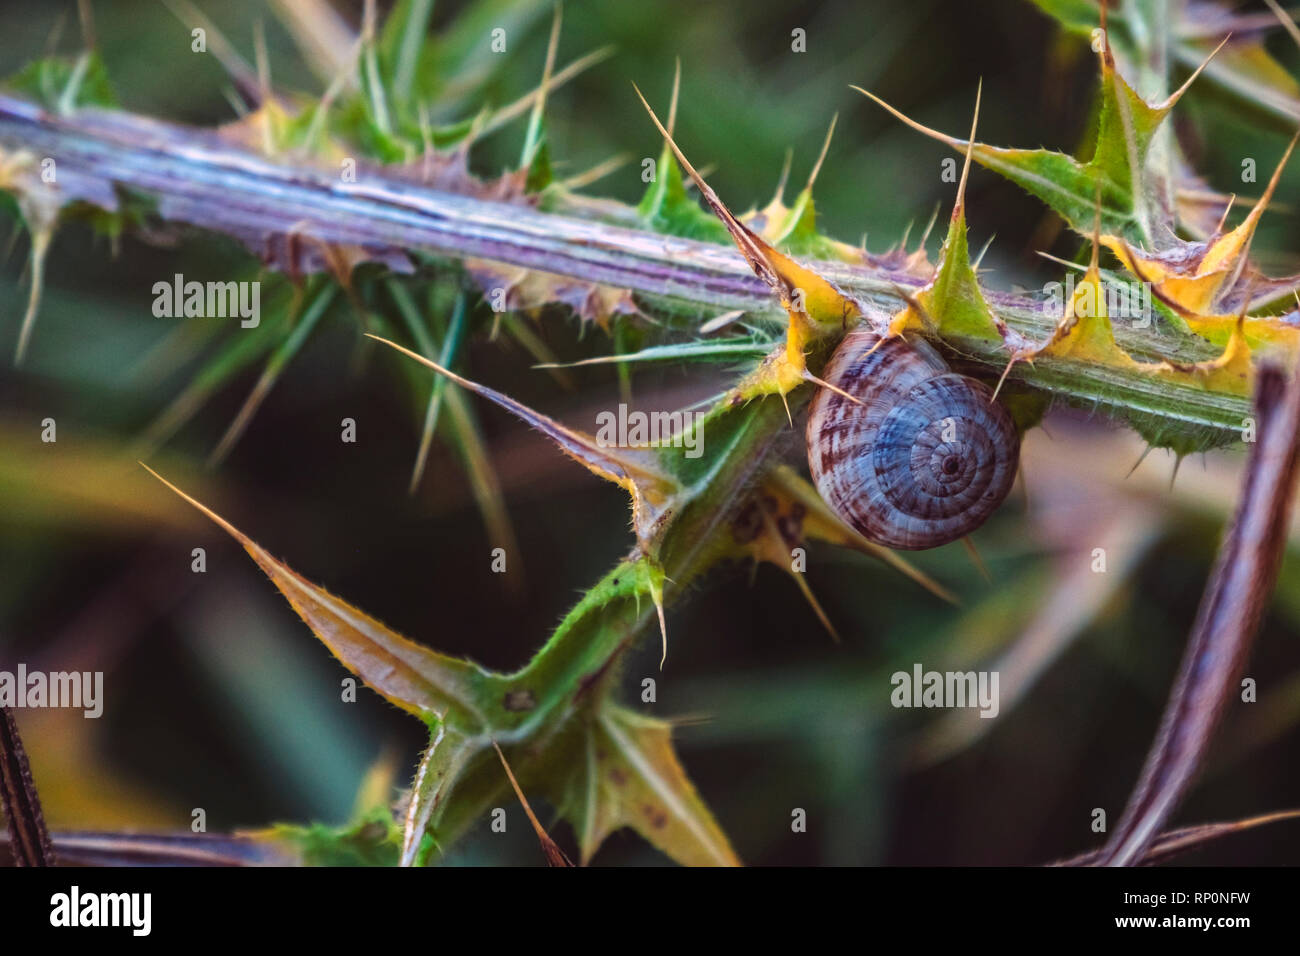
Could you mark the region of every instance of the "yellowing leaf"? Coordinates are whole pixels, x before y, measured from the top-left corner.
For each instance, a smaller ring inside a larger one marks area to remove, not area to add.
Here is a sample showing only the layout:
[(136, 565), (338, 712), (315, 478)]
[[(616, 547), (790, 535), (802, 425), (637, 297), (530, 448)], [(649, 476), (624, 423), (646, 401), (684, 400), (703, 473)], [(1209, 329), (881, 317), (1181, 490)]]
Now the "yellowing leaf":
[(624, 488), (632, 498), (633, 524), (639, 543), (648, 555), (654, 556), (657, 532), (669, 511), (671, 502), (680, 489), (675, 479), (660, 467), (657, 451), (649, 446), (619, 446), (600, 442), (596, 437), (567, 427), (499, 392), (464, 378), (428, 358), (383, 338), (371, 335), (375, 339), (413, 358), (464, 388), (492, 401), (550, 438), (562, 451), (594, 473)]
[(896, 552), (870, 541), (844, 523), (830, 508), (809, 482), (786, 465), (777, 465), (766, 474), (749, 500), (738, 509), (731, 522), (730, 548), (740, 555), (776, 566), (790, 575), (827, 631), (837, 638), (836, 631), (813, 595), (803, 568), (795, 566), (795, 550), (810, 541), (822, 541), (841, 547), (847, 547), (876, 558), (905, 575), (945, 601), (956, 603), (954, 596)]
[(1274, 195), (1282, 172), (1300, 136), (1299, 132), (1291, 141), (1276, 168), (1264, 193), (1244, 220), (1232, 230), (1225, 232), (1221, 228), (1206, 242), (1190, 243), (1180, 241), (1157, 252), (1134, 249), (1122, 236), (1102, 236), (1102, 243), (1112, 250), (1128, 270), (1140, 279), (1151, 283), (1163, 300), (1196, 314), (1211, 313), (1222, 308), (1226, 299), (1242, 284), (1250, 284), (1260, 277), (1247, 261), (1250, 245), (1263, 213)]
[(786, 394), (806, 379), (805, 351), (807, 344), (819, 337), (840, 334), (861, 317), (861, 309), (855, 301), (839, 292), (830, 282), (777, 250), (737, 218), (719, 198), (685, 157), (638, 89), (637, 93), (651, 118), (711, 209), (723, 223), (751, 268), (777, 295), (790, 318), (785, 349), (771, 354), (757, 374), (737, 390), (743, 398), (766, 393)]
[(1239, 318), (1222, 354), (1218, 358), (1204, 362), (1189, 364), (1166, 362), (1168, 368), (1160, 373), (1162, 377), (1193, 382), (1213, 391), (1241, 395), (1250, 395), (1254, 385), (1254, 368), (1251, 358), (1251, 350), (1243, 331), (1243, 322)]
[(493, 307), (508, 310), (533, 311), (552, 303), (565, 304), (584, 320), (592, 321), (608, 332), (611, 319), (619, 315), (642, 315), (629, 290), (580, 280), (541, 271), (506, 266), (484, 260), (466, 259), (465, 268), (493, 303)]
[(561, 804), (563, 814), (574, 823), (580, 842), (582, 862), (585, 866), (609, 834), (623, 827), (631, 827), (655, 847), (679, 863), (694, 866), (735, 866), (741, 863), (676, 758), (671, 742), (671, 724), (608, 704), (597, 709), (588, 722)]
[(296, 574), (223, 518), (146, 467), (151, 474), (237, 540), (284, 595), (296, 612), (341, 663), (370, 687), (398, 707), (428, 722), (450, 721), (475, 727), (483, 722), (473, 698), (472, 685), (487, 673), (469, 662), (438, 654), (388, 629), (383, 624)]

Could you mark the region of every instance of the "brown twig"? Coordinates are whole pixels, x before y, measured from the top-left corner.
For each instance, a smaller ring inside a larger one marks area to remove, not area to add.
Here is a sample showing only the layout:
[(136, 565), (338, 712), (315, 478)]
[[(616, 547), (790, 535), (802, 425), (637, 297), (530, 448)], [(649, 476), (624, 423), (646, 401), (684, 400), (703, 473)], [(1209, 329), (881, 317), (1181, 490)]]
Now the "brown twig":
[(0, 706), (0, 796), (8, 825), (13, 856), (17, 866), (53, 866), (53, 852), (42, 814), (39, 800), (15, 721), (9, 708)]
[(1246, 467), (1241, 496), (1219, 552), (1199, 608), (1179, 674), (1137, 786), (1114, 833), (1096, 860), (1097, 865), (1124, 866), (1139, 862), (1190, 787), (1236, 687), (1275, 584), (1286, 539), (1300, 449), (1300, 374), (1288, 381), (1280, 369), (1268, 365), (1260, 370), (1255, 400), (1259, 431)]

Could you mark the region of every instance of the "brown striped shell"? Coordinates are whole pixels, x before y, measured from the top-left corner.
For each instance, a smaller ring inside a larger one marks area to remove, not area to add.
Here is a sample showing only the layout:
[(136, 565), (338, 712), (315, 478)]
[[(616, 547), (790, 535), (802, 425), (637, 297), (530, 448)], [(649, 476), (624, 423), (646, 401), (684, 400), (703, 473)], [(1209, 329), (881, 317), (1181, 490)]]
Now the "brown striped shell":
[(850, 525), (873, 542), (907, 551), (931, 548), (959, 539), (979, 527), (1005, 499), (1016, 476), (1020, 441), (1014, 422), (984, 384), (951, 371), (941, 357), (926, 343), (894, 337), (884, 340), (864, 326), (847, 334), (823, 372), (824, 379), (863, 402), (858, 404), (827, 388), (818, 389), (806, 424), (810, 472), (821, 497)]

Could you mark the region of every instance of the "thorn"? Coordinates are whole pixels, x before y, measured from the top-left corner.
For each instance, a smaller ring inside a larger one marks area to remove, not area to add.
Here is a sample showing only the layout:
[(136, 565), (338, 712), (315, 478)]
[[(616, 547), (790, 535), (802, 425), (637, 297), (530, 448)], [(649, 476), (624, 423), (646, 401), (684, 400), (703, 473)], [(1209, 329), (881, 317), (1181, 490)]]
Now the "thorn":
[(228, 521), (163, 477), (142, 461), (136, 461), (142, 468), (185, 501), (194, 507), (242, 545), (246, 547), (255, 546), (251, 540)]
[(978, 551), (971, 536), (967, 535), (961, 539), (962, 542), (972, 562), (981, 576), (987, 584), (992, 584), (993, 580), (989, 571)]
[(965, 159), (957, 193), (957, 197), (952, 216), (955, 222), (963, 213), (966, 187), (971, 164), (982, 95), (982, 76), (977, 86), (976, 100), (970, 135), (967, 141)]
[(937, 220), (940, 207), (940, 203), (936, 202), (935, 206), (918, 243), (917, 251), (923, 251), (930, 235)]
[(14, 361), (15, 367), (23, 365), (24, 359), (41, 301), (44, 277), (44, 265), (54, 230), (48, 225), (32, 231), (31, 262), (31, 277), (32, 284), (27, 307), (20, 330)]
[(699, 333), (705, 335), (718, 331), (733, 323), (745, 314), (745, 310), (735, 310), (718, 315), (707, 321), (698, 329)]
[(89, 0), (77, 0), (78, 16), (85, 44), (88, 50), (94, 50), (97, 44), (92, 6)]
[(521, 160), (521, 168), (528, 168), (535, 158), (541, 142), (541, 125), (547, 97), (551, 83), (558, 46), (562, 17), (562, 4), (557, 2), (554, 7), (553, 19), (539, 92), (534, 101), (525, 138), (525, 144)]
[(666, 662), (667, 648), (667, 638), (664, 608), (661, 599), (657, 599), (655, 602), (661, 633), (662, 648), (660, 666), (661, 671), (663, 670)]
[[(898, 246), (902, 251), (906, 252), (908, 240), (910, 236), (910, 233), (914, 225), (914, 220), (909, 220), (899, 241)], [(937, 213), (937, 205), (936, 207), (936, 215)]]
[(1247, 228), (1246, 237), (1238, 255), (1238, 264), (1231, 279), (1234, 283), (1239, 276), (1242, 270), (1254, 236), (1254, 230), (1267, 207), (1280, 181), (1283, 172), (1300, 138), (1300, 130), (1296, 130), (1283, 155), (1275, 169), (1263, 194), (1238, 229)]
[(620, 153), (592, 167), (586, 171), (565, 179), (559, 184), (566, 189), (576, 191), (586, 187), (612, 173), (632, 160), (631, 154)]
[(972, 263), (972, 271), (978, 271), (984, 257), (996, 237), (996, 232), (988, 238)]
[[(319, 102), (313, 107), (311, 120), (304, 138), (305, 142), (310, 149), (324, 128), (325, 120), (334, 102), (354, 74), (358, 71), (365, 44), (364, 37), (358, 36), (348, 53), (346, 65), (340, 69), (327, 87)], [(428, 120), (427, 107), (422, 103), (420, 107), (420, 126), (424, 147), (426, 171), (433, 152), (432, 136)]]
[[(907, 305), (917, 312), (930, 333), (938, 334), (938, 324), (933, 317), (919, 299), (908, 292), (895, 283), (892, 283), (895, 294), (905, 301)], [(879, 341), (873, 349), (879, 346)]]
[(996, 401), (1001, 390), (1009, 374), (1013, 367), (1022, 358), (1017, 354), (1013, 354), (1002, 373), (993, 392), (991, 401)]
[(267, 103), (271, 97), (271, 71), (266, 44), (264, 21), (259, 18), (254, 22), (254, 38), (256, 73), (261, 103)]
[(803, 573), (790, 572), (802, 594), (813, 610), (819, 621), (829, 634), (835, 644), (843, 643), (841, 637), (813, 593)]
[(1231, 209), (1234, 204), (1237, 197), (1234, 192), (1229, 198), (1222, 215), (1216, 227), (1215, 232), (1216, 236), (1222, 234)]
[[(778, 565), (787, 571), (793, 579), (820, 622), (836, 644), (841, 643), (840, 636), (811, 590), (803, 573), (791, 570), (783, 565)], [(770, 541), (788, 544), (772, 516), (765, 510), (761, 511), (766, 534)], [(752, 566), (756, 574), (757, 560)], [(751, 577), (751, 587), (755, 577)]]
[(787, 148), (785, 155), (781, 172), (779, 176), (777, 186), (774, 192), (774, 202), (779, 203), (783, 202), (785, 192), (792, 163), (793, 149)]
[(187, 0), (162, 0), (174, 16), (188, 28), (202, 27), (206, 32), (208, 48), (243, 96), (253, 103), (260, 105), (262, 88), (255, 71), (240, 55), (213, 23), (195, 6)]
[(1036, 254), (1046, 259), (1069, 269), (1077, 271), (1086, 271), (1084, 267), (1073, 261), (1055, 255), (1043, 250), (1036, 250)]
[(1149, 444), (1140, 455), (1137, 460), (1125, 475), (1125, 479), (1129, 478), (1137, 469), (1151, 452), (1155, 447)]
[(786, 301), (791, 299), (791, 291), (772, 266), (764, 246), (751, 231), (738, 220), (689, 161), (660, 121), (634, 82), (633, 88), (653, 122), (664, 137), (671, 150), (696, 186), (704, 200), (723, 222), (745, 258), (757, 275)]
[(1174, 487), (1175, 481), (1184, 455), (1176, 455), (1175, 462), (1171, 474), (1169, 486), (1169, 490), (1172, 491)]
[(874, 94), (856, 85), (851, 85), (851, 89), (863, 94), (903, 123), (918, 132), (938, 141), (946, 143), (955, 148), (966, 148), (968, 144), (955, 137), (940, 132), (932, 128), (928, 127), (909, 117)]
[(572, 867), (573, 864), (549, 835), (536, 817), (497, 742), (493, 739), (492, 743), (511, 785), (523, 808), (536, 834), (549, 865), (553, 867)]
[(557, 89), (576, 76), (613, 55), (615, 48), (611, 45), (596, 49), (574, 61), (555, 74), (548, 84), (531, 91), (509, 105), (495, 111), (486, 109), (475, 118), (475, 127), (462, 142), (462, 149), (500, 128), (528, 110), (543, 93)]
[(1228, 42), (1232, 35), (1230, 32), (1220, 43), (1193, 72), (1179, 89), (1168, 98), (1162, 106), (1166, 110), (1172, 108), (1187, 91), (1193, 83)]
[(1094, 189), (1095, 199), (1093, 233), (1091, 238), (1092, 244), (1088, 274), (1095, 275), (1099, 272), (1099, 257), (1101, 226), (1101, 188), (1099, 182)]
[(865, 403), (856, 397), (844, 390), (814, 375), (805, 368), (802, 373), (802, 377), (807, 381), (828, 389), (857, 404), (865, 407)]
[(667, 127), (669, 138), (674, 132), (678, 106), (681, 78), (681, 60), (679, 55), (675, 60), (675, 69)]
[(836, 126), (838, 118), (838, 112), (833, 116), (819, 155), (809, 176), (805, 190), (810, 192), (821, 169), (828, 152), (829, 148)]

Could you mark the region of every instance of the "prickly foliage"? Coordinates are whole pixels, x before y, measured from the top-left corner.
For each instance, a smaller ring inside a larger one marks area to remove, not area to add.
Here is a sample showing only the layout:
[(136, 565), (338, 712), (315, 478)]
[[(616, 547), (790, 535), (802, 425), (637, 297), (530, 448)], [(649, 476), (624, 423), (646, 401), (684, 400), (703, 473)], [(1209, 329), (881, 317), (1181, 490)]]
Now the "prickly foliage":
[[(513, 672), (497, 672), (419, 646), (297, 574), (221, 516), (174, 489), (240, 543), (330, 652), (377, 693), (428, 726), (429, 743), (400, 806), (371, 805), (345, 828), (281, 828), (268, 837), (296, 843), (310, 862), (428, 863), (510, 792), (505, 760), (522, 795), (548, 801), (572, 826), (585, 863), (610, 832), (627, 825), (682, 864), (734, 864), (738, 857), (672, 750), (672, 725), (619, 703), (621, 666), (635, 642), (654, 631), (669, 658), (671, 629), (667, 608), (714, 566), (740, 560), (787, 565), (790, 550), (814, 539), (872, 554), (944, 597), (942, 587), (842, 525), (801, 477), (770, 456), (813, 389), (832, 349), (849, 328), (866, 321), (882, 334), (927, 337), (982, 366), (1014, 398), (1021, 426), (1030, 428), (1054, 394), (1069, 398), (1075, 377), (1098, 383), (1092, 399), (1154, 442), (1183, 453), (1231, 440), (1260, 356), (1280, 352), (1295, 359), (1300, 318), (1290, 301), (1300, 277), (1267, 277), (1250, 257), (1251, 240), (1277, 184), (1276, 175), (1238, 226), (1207, 222), (1179, 199), (1188, 185), (1168, 117), (1199, 82), (1217, 83), (1281, 116), (1292, 91), (1245, 71), (1263, 47), (1231, 45), (1217, 51), (1180, 39), (1177, 50), (1194, 74), (1175, 91), (1153, 68), (1140, 39), (1173, 26), (1140, 20), (1149, 5), (1128, 3), (1106, 25), (1093, 4), (1036, 1), (1068, 29), (1096, 39), (1098, 124), (1086, 160), (1058, 150), (997, 147), (931, 130), (866, 93), (913, 128), (955, 149), (965, 163), (937, 260), (903, 244), (876, 254), (819, 232), (812, 192), (832, 138), (790, 206), (785, 203), (785, 176), (769, 204), (738, 216), (714, 193), (673, 140), (678, 84), (664, 123), (649, 113), (664, 141), (655, 176), (635, 208), (593, 200), (557, 176), (544, 106), (563, 80), (601, 59), (601, 50), (558, 68), (559, 11), (539, 88), (520, 102), (434, 124), (429, 109), (458, 66), (453, 43), (436, 53), (426, 39), (430, 3), (402, 0), (381, 26), (369, 19), (320, 97), (279, 95), (264, 76), (248, 90), (247, 114), (215, 133), (221, 144), (284, 165), (343, 167), (360, 182), (369, 176), (701, 242), (733, 243), (785, 313), (781, 335), (760, 315), (694, 316), (643, 300), (631, 290), (533, 268), (467, 258), (456, 282), (431, 276), (424, 251), (242, 235), (274, 283), (260, 328), (228, 338), (144, 435), (144, 453), (170, 438), (204, 400), (241, 370), (260, 363), (263, 375), (212, 456), (227, 454), (283, 371), (324, 316), (340, 314), (392, 348), (392, 370), (409, 382), (423, 432), (411, 481), (417, 483), (434, 434), (454, 444), (468, 463), (493, 538), (509, 546), (512, 534), (477, 431), (474, 402), (490, 401), (519, 417), (576, 462), (628, 492), (633, 533), (630, 554), (587, 591), (530, 661)], [(729, 391), (699, 417), (682, 417), (678, 443), (614, 448), (467, 377), (464, 342), (473, 334), (507, 334), (554, 367), (531, 323), (554, 318), (559, 305), (610, 334), (613, 361), (626, 371), (642, 361), (750, 362)], [(1035, 322), (1041, 303), (988, 288), (970, 248), (965, 190), (974, 163), (1002, 175), (1042, 200), (1090, 244), (1091, 258), (1049, 322)], [(18, 348), (21, 359), (39, 303), (41, 264), (59, 223), (83, 215), (114, 234), (154, 215), (149, 197), (42, 180), (38, 157), (4, 146), (0, 179), (32, 233), (33, 291)], [(10, 82), (10, 92), (61, 115), (115, 103), (99, 56), (90, 52), (70, 62), (40, 61)], [(517, 118), (527, 119), (518, 167), (488, 180), (470, 173), (474, 141)], [(1117, 284), (1148, 283), (1154, 299), (1154, 328), (1137, 339), (1122, 333), (1109, 293)], [(1191, 393), (1210, 393), (1223, 410), (1211, 426), (1180, 415), (1180, 402)], [(855, 296), (836, 283), (837, 267), (859, 268), (883, 287), (883, 297)], [(686, 454), (691, 433), (708, 434), (699, 458)], [(831, 627), (801, 575), (793, 575), (817, 614)]]

